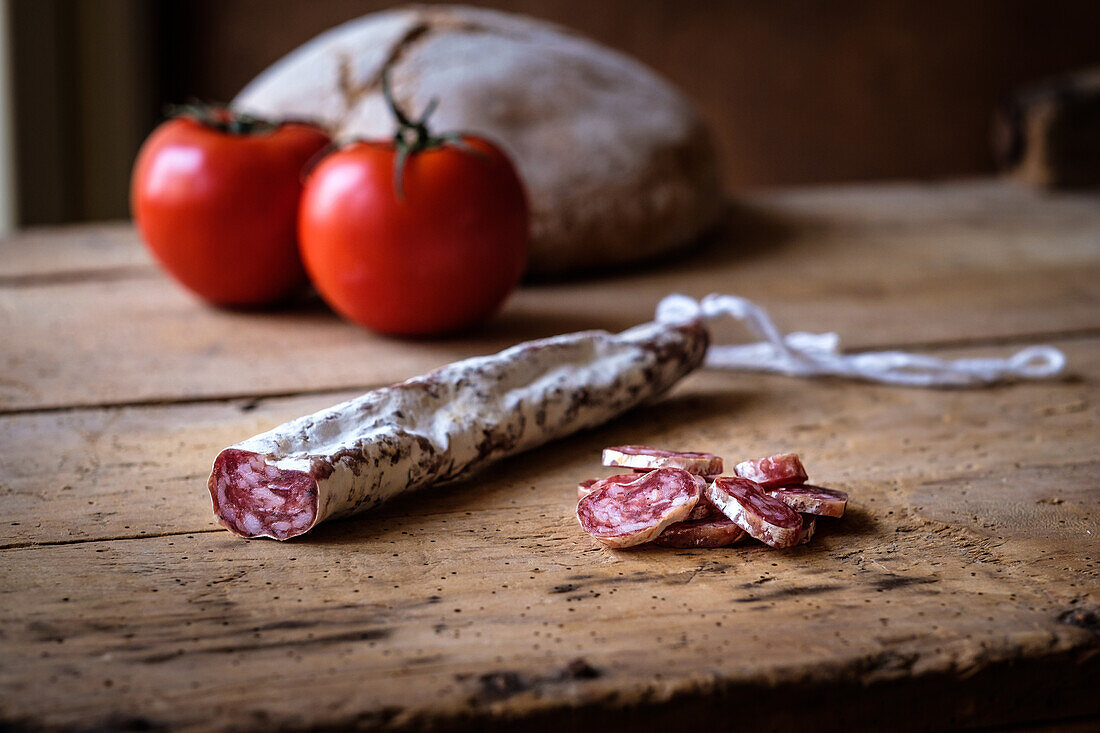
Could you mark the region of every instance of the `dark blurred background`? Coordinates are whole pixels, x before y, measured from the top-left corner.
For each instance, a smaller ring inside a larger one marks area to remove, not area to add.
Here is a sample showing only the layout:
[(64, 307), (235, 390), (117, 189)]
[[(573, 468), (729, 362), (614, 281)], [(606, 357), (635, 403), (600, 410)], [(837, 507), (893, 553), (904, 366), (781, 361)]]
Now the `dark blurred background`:
[[(926, 0), (699, 1), (679, 0), (497, 0), (471, 3), (520, 12), (555, 21), (637, 57), (688, 92), (716, 131), (730, 189), (852, 180), (972, 176), (990, 173), (994, 166), (989, 141), (992, 114), (1000, 98), (1023, 83), (1100, 62), (1100, 3), (1095, 0), (930, 1)], [(161, 118), (165, 104), (195, 99), (227, 101), (255, 74), (312, 36), (342, 21), (395, 4), (371, 0), (5, 0), (13, 150), (14, 221), (20, 225), (127, 217), (126, 192), (130, 167), (140, 142)]]

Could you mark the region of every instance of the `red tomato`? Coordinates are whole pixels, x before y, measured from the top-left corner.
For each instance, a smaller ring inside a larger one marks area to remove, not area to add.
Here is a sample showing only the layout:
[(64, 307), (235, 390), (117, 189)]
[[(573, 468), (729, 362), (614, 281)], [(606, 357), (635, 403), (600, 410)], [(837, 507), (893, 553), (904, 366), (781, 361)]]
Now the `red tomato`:
[(299, 236), (304, 263), (313, 283), (327, 303), (346, 318), (377, 331), (397, 335), (427, 335), (449, 332), (475, 324), (495, 312), (520, 279), (527, 257), (528, 208), (522, 183), (507, 156), (491, 143), (476, 137), (463, 137), (460, 146), (446, 141), (410, 154), (404, 164), (400, 196), (395, 187), (395, 145), (390, 142), (356, 142), (328, 156), (310, 173), (303, 194), (299, 220)]
[(296, 241), (296, 223), (303, 167), (330, 142), (320, 129), (297, 122), (274, 126), (241, 119), (223, 110), (214, 110), (215, 119), (203, 122), (187, 115), (164, 123), (147, 139), (137, 157), (131, 183), (131, 206), (140, 234), (160, 263), (183, 285), (210, 303), (227, 306), (253, 306), (274, 303), (293, 294), (307, 284)]

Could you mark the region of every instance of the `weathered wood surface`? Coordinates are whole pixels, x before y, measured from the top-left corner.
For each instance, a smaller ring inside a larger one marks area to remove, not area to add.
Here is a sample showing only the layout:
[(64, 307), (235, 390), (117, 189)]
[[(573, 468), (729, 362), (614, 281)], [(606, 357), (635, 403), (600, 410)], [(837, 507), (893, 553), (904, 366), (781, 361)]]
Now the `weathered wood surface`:
[(0, 287), (56, 286), (89, 280), (107, 280), (137, 277), (159, 277), (134, 228), (128, 224), (105, 223), (29, 229), (0, 244)]
[[(127, 230), (97, 229), (87, 245), (75, 230), (0, 243), (5, 415), (0, 420), (0, 726), (103, 728), (486, 728), (607, 730), (631, 726), (680, 728), (706, 720), (761, 729), (935, 729), (1075, 720), (1085, 731), (1100, 713), (1099, 543), (1100, 291), (1100, 197), (1043, 198), (985, 183), (773, 193), (754, 197), (754, 231), (772, 232), (739, 263), (731, 253), (687, 261), (674, 273), (648, 269), (608, 280), (526, 287), (497, 326), (469, 338), (408, 344), (371, 339), (319, 310), (264, 316), (213, 312), (186, 300), (136, 257)], [(627, 325), (648, 315), (657, 296), (670, 291), (738, 291), (759, 299), (796, 328), (837, 329), (851, 345), (921, 342), (940, 354), (984, 354), (1018, 348), (1043, 333), (1068, 353), (1072, 375), (1063, 380), (972, 391), (917, 391), (822, 380), (702, 373), (689, 377), (667, 398), (608, 425), (510, 461), (462, 485), (406, 497), (365, 518), (335, 522), (295, 542), (243, 541), (214, 528), (203, 483), (211, 458), (222, 445), (349, 396), (340, 387), (402, 378), (435, 363), (559, 329)], [(817, 480), (853, 492), (848, 517), (823, 523), (812, 544), (783, 552), (750, 545), (718, 550), (600, 550), (577, 528), (572, 512), (576, 481), (597, 474), (600, 447), (629, 440), (704, 449), (734, 457), (798, 449)], [(297, 364), (262, 348), (265, 333), (302, 348)], [(124, 345), (101, 318), (130, 316)]]
[[(68, 231), (54, 237), (37, 234), (5, 244), (7, 281), (0, 277), (0, 327), (7, 339), (0, 357), (0, 411), (239, 396), (292, 394), (307, 390), (360, 388), (389, 383), (469, 355), (495, 351), (523, 339), (588, 328), (622, 329), (651, 318), (656, 302), (670, 292), (742, 294), (767, 305), (779, 323), (790, 330), (839, 331), (846, 347), (1009, 339), (1100, 330), (1100, 209), (1091, 195), (1061, 195), (1047, 199), (999, 183), (947, 186), (862, 188), (758, 195), (733, 208), (725, 235), (669, 264), (579, 283), (530, 285), (517, 294), (497, 319), (475, 335), (440, 341), (403, 342), (373, 336), (335, 318), (316, 300), (272, 314), (225, 312), (197, 306), (191, 297), (148, 267), (120, 275), (116, 263), (97, 274), (89, 269), (90, 253), (111, 249), (105, 230), (98, 230), (93, 248)], [(142, 259), (136, 238), (124, 229), (109, 263)], [(43, 276), (43, 251), (66, 270), (59, 283)], [(80, 264), (78, 277), (68, 268), (69, 250)]]
[[(640, 441), (703, 449), (720, 455), (746, 457), (789, 450), (799, 450), (821, 477), (844, 484), (931, 480), (1007, 465), (1071, 464), (1089, 460), (1100, 407), (1094, 400), (1093, 386), (1100, 377), (1100, 339), (1056, 342), (1076, 367), (1077, 378), (1053, 383), (1016, 385), (992, 398), (987, 390), (945, 390), (932, 392), (766, 376), (701, 373), (690, 376), (661, 403), (537, 453), (511, 460), (468, 486), (441, 489), (424, 511), (484, 510), (511, 501), (539, 504), (575, 498), (575, 484), (581, 479), (606, 473), (598, 464), (601, 447)], [(196, 490), (208, 476), (212, 459), (221, 448), (286, 421), (352, 397), (354, 393), (339, 392), (301, 397), (38, 413), (0, 416), (0, 435), (6, 436), (6, 451), (0, 455), (0, 486), (8, 521), (0, 526), (0, 547), (133, 537), (163, 533), (217, 530), (205, 492)], [(956, 356), (971, 352), (938, 352)]]

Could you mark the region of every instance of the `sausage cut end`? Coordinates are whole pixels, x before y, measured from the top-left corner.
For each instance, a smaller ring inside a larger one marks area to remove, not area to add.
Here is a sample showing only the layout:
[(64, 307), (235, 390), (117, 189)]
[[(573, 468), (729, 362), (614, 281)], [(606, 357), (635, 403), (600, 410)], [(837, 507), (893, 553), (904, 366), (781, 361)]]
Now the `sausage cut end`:
[(232, 532), (244, 537), (270, 537), (281, 541), (303, 533), (314, 525), (317, 513), (317, 483), (307, 472), (282, 469), (267, 463), (261, 454), (231, 448), (222, 451), (216, 458), (208, 485), (215, 514), (220, 524)]

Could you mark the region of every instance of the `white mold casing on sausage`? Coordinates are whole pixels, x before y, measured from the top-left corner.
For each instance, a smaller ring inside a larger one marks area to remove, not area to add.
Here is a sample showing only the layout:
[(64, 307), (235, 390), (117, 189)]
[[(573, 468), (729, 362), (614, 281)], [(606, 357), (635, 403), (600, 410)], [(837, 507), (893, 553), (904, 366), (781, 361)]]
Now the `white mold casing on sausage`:
[(490, 356), (471, 358), (298, 419), (223, 450), (215, 459), (208, 485), (217, 521), (241, 536), (286, 539), (304, 533), (323, 520), (362, 512), (409, 490), (456, 480), (503, 458), (602, 423), (662, 393), (702, 363), (708, 343), (707, 331), (698, 321), (682, 324), (648, 323), (617, 334), (591, 330), (523, 343)]

